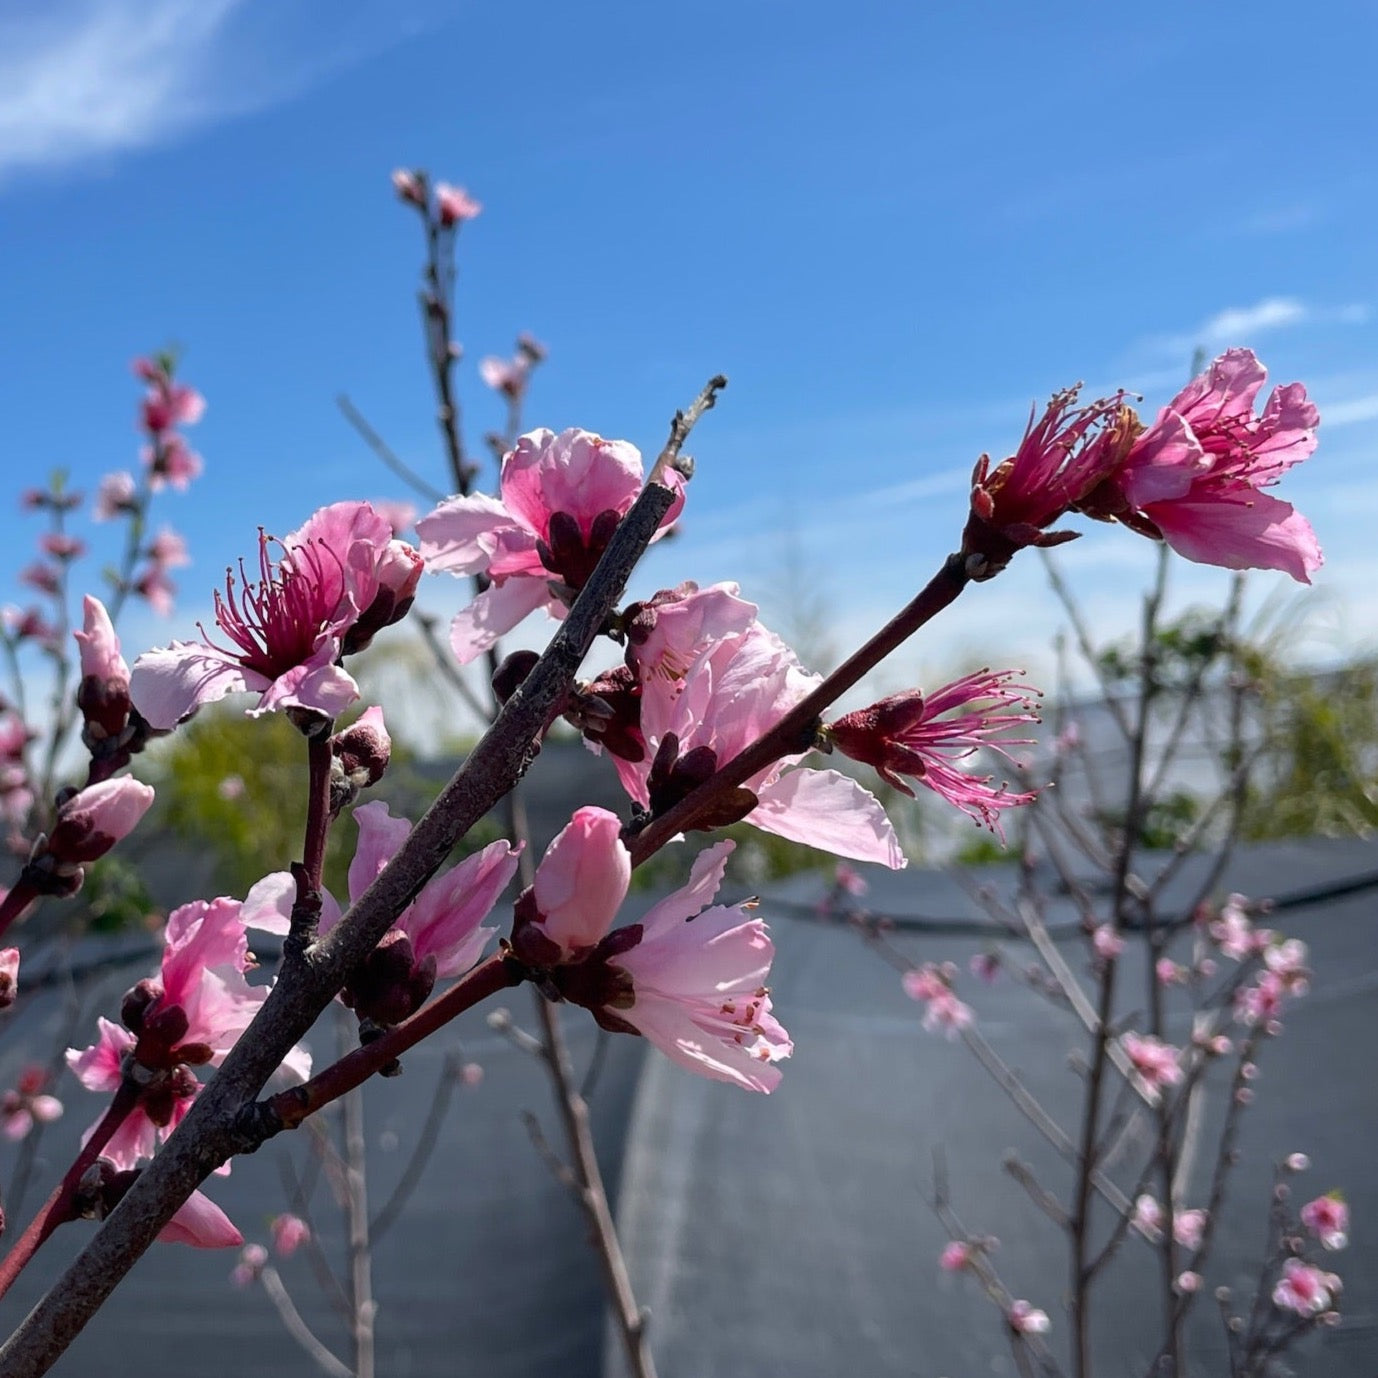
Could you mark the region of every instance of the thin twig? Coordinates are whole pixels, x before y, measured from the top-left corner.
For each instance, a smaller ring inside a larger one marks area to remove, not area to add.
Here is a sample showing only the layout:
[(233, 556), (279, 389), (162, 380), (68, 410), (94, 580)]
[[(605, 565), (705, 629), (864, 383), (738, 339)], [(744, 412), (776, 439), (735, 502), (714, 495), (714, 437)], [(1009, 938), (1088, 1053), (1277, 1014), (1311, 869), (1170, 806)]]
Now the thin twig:
[(433, 503), (440, 503), (447, 496), (425, 480), (401, 460), (354, 405), (347, 395), (341, 394), (336, 397), (337, 406), (345, 418), (384, 465), (400, 478), (419, 495)]
[(275, 1268), (266, 1264), (258, 1275), (265, 1292), (277, 1311), (284, 1328), (291, 1337), (317, 1366), (331, 1378), (355, 1378), (354, 1372), (334, 1355), (314, 1334), (301, 1316)]

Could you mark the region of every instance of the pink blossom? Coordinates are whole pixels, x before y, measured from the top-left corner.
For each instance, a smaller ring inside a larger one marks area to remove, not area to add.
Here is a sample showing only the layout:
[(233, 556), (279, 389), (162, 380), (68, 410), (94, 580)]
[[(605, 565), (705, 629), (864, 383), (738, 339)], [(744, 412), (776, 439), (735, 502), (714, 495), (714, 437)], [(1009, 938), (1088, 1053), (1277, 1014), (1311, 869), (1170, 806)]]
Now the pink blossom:
[(435, 190), (437, 209), (441, 224), (447, 227), (475, 218), (481, 213), (482, 205), (461, 188), (442, 182), (436, 184)]
[(518, 399), (524, 394), (530, 374), (530, 364), (523, 358), (519, 357), (509, 360), (494, 356), (487, 356), (481, 360), (478, 366), (480, 377), (486, 385), (511, 399)]
[(605, 1026), (630, 1026), (691, 1072), (767, 1093), (779, 1083), (780, 1071), (774, 1064), (792, 1053), (792, 1041), (773, 1015), (766, 983), (775, 950), (763, 922), (749, 915), (751, 905), (703, 907), (717, 894), (733, 843), (726, 840), (704, 851), (694, 862), (688, 884), (651, 908), (638, 924), (609, 935), (611, 955), (605, 960), (611, 996), (595, 1014)]
[(127, 726), (131, 705), (129, 694), (129, 669), (120, 652), (120, 644), (106, 609), (99, 599), (86, 595), (83, 600), (84, 628), (73, 633), (80, 647), (81, 680), (77, 688), (76, 700), (85, 720), (87, 740), (118, 737)]
[(78, 558), (85, 553), (87, 547), (83, 540), (67, 533), (50, 531), (43, 534), (39, 542), (41, 549), (49, 556), (63, 562), (69, 562)]
[(484, 1070), (481, 1064), (470, 1061), (464, 1063), (460, 1069), (460, 1081), (466, 1088), (473, 1089), (481, 1085), (484, 1078)]
[(61, 1117), (65, 1108), (58, 1098), (45, 1092), (49, 1079), (46, 1068), (31, 1064), (21, 1072), (17, 1085), (13, 1090), (6, 1091), (0, 1099), (0, 1131), (8, 1140), (15, 1141), (25, 1138), (36, 1123), (49, 1123)]
[(281, 1214), (273, 1218), (270, 1227), (273, 1238), (273, 1247), (280, 1257), (286, 1258), (291, 1256), (299, 1247), (310, 1240), (312, 1232), (304, 1220), (292, 1214)]
[(1194, 1293), (1199, 1290), (1203, 1282), (1202, 1275), (1189, 1269), (1179, 1274), (1176, 1280), (1176, 1287), (1179, 1292), (1187, 1294)]
[(1094, 929), (1091, 936), (1093, 949), (1099, 958), (1106, 961), (1116, 958), (1123, 952), (1125, 941), (1110, 924), (1101, 924)]
[(970, 1008), (949, 990), (945, 990), (928, 1001), (923, 1020), (923, 1027), (930, 1032), (943, 1032), (951, 1041), (973, 1023), (973, 1014)]
[(220, 1208), (200, 1191), (196, 1189), (156, 1237), (161, 1242), (179, 1243), (199, 1248), (218, 1248), (237, 1247), (243, 1243), (242, 1235)]
[(174, 382), (160, 369), (144, 399), (141, 410), (141, 423), (145, 430), (153, 434), (160, 434), (180, 425), (192, 425), (199, 421), (205, 410), (205, 400), (194, 388)]
[(1256, 931), (1246, 912), (1247, 898), (1233, 893), (1220, 911), (1218, 918), (1209, 924), (1209, 933), (1220, 949), (1222, 955), (1236, 961), (1241, 961), (1263, 949), (1273, 935), (1267, 930)]
[[(21, 956), (19, 949), (14, 947), (0, 949), (0, 1010), (8, 1009), (14, 1002), (18, 993), (18, 978)], [(0, 900), (4, 899), (5, 891), (0, 888)]]
[(164, 566), (155, 562), (150, 562), (134, 578), (130, 586), (133, 591), (145, 599), (153, 610), (161, 616), (170, 616), (173, 610), (177, 586), (167, 577)]
[(1033, 1307), (1027, 1300), (1017, 1299), (1012, 1302), (1006, 1317), (1012, 1329), (1021, 1334), (1040, 1334), (1048, 1332), (1051, 1324), (1046, 1313), (1040, 1309)]
[(1158, 535), (1187, 559), (1234, 569), (1281, 569), (1305, 583), (1323, 560), (1311, 525), (1292, 506), (1262, 492), (1315, 449), (1319, 414), (1300, 383), (1275, 388), (1261, 414), (1254, 416), (1254, 404), (1267, 372), (1249, 349), (1230, 349), (1184, 389), (1148, 429), (1135, 437), (1120, 464), (1083, 506), (1092, 515), (1117, 517), (1147, 534)]
[(1298, 996), (1306, 994), (1309, 988), (1310, 971), (1305, 965), (1308, 953), (1307, 945), (1296, 938), (1274, 941), (1264, 949), (1263, 956), (1267, 970), (1277, 976), (1290, 995)]
[(1183, 1074), (1178, 1058), (1178, 1050), (1155, 1037), (1130, 1031), (1124, 1034), (1121, 1041), (1125, 1052), (1136, 1070), (1150, 1088), (1157, 1091), (1181, 1081)]
[[(220, 1064), (269, 994), (269, 985), (249, 986), (244, 975), (252, 966), (240, 902), (224, 898), (181, 906), (168, 917), (160, 977), (139, 982), (125, 997), (121, 1016), (126, 1028), (100, 1018), (98, 1042), (83, 1050), (68, 1049), (66, 1062), (87, 1090), (112, 1093), (124, 1080), (126, 1060), (141, 1069), (139, 1101), (102, 1152), (118, 1167), (132, 1170), (140, 1157), (152, 1157), (159, 1138), (166, 1138), (183, 1118), (200, 1088), (192, 1067)], [(283, 1068), (302, 1079), (309, 1074), (310, 1061), (299, 1047), (284, 1060)]]
[[(428, 882), (397, 918), (378, 946), (352, 975), (341, 998), (361, 1016), (383, 1025), (400, 1022), (423, 1004), (437, 981), (466, 973), (479, 959), (495, 929), (480, 926), (517, 869), (518, 855), (505, 840), (494, 842)], [(387, 803), (377, 800), (354, 810), (360, 833), (348, 876), (349, 902), (356, 903), (409, 836), (412, 826), (406, 818), (391, 816)], [(244, 903), (245, 922), (264, 931), (287, 934), (296, 887), (290, 872), (272, 873), (252, 887)], [(328, 934), (343, 914), (340, 903), (327, 891), (323, 891), (319, 931)]]
[(1160, 1204), (1152, 1195), (1144, 1194), (1135, 1199), (1131, 1221), (1132, 1227), (1145, 1238), (1151, 1242), (1156, 1242), (1162, 1237), (1163, 1212)]
[(1295, 1257), (1284, 1261), (1282, 1276), (1272, 1295), (1273, 1305), (1305, 1317), (1315, 1316), (1331, 1307), (1333, 1294), (1339, 1289), (1339, 1278)]
[(987, 578), (1006, 566), (1017, 550), (1027, 545), (1050, 546), (1072, 538), (1075, 533), (1044, 530), (1099, 484), (1113, 466), (1116, 455), (1093, 441), (1099, 427), (1108, 422), (1121, 423), (1122, 414), (1134, 415), (1117, 397), (1077, 407), (1078, 388), (1071, 388), (1054, 395), (1041, 418), (1034, 412), (1016, 453), (992, 468), (989, 455), (981, 455), (972, 474), (971, 513), (963, 537), (962, 551), (973, 578)]
[(1311, 1164), (1308, 1155), (1297, 1151), (1286, 1158), (1284, 1164), (1289, 1171), (1300, 1172), (1308, 1170)]
[[(615, 755), (614, 765), (624, 788), (638, 805), (660, 814), (761, 736), (816, 686), (820, 678), (805, 671), (786, 645), (754, 619), (755, 607), (736, 597), (734, 585), (701, 590), (687, 585), (655, 608), (650, 630), (628, 630), (629, 653), (640, 688), (638, 729), (646, 750), (636, 761)], [(798, 767), (802, 754), (792, 754), (750, 776), (714, 817), (701, 820), (699, 826), (721, 826), (742, 818), (762, 830), (854, 860), (878, 862), (896, 870), (907, 864), (895, 833), (878, 801), (858, 783), (839, 772)]]
[(169, 485), (178, 491), (186, 491), (192, 481), (203, 472), (204, 465), (201, 456), (190, 449), (183, 438), (178, 433), (168, 433), (159, 437), (158, 443), (144, 447), (142, 458), (147, 470), (150, 490), (156, 492)]
[(996, 736), (1012, 727), (1038, 721), (1031, 696), (1038, 692), (1012, 682), (1018, 672), (983, 670), (947, 685), (927, 697), (917, 690), (905, 691), (839, 718), (825, 729), (835, 746), (849, 757), (870, 763), (887, 783), (913, 797), (914, 791), (899, 777), (904, 774), (920, 782), (1002, 837), (999, 816), (1003, 809), (1031, 802), (1034, 792), (1012, 792), (1006, 783), (994, 787), (991, 776), (977, 777), (958, 766), (984, 746), (1008, 757), (1007, 746), (1029, 744), (1033, 739)]
[(541, 933), (559, 948), (561, 961), (574, 960), (594, 947), (606, 935), (627, 892), (631, 874), (630, 855), (620, 837), (621, 821), (606, 809), (587, 807), (576, 811), (571, 821), (551, 843), (535, 874), (534, 901)]
[(987, 985), (992, 985), (997, 981), (1002, 962), (999, 952), (984, 952), (975, 954), (969, 959), (968, 968), (972, 975)]
[[(499, 500), (482, 494), (450, 498), (416, 524), (422, 555), (429, 569), (461, 575), (488, 574), (493, 584), (457, 615), (451, 626), (451, 645), (460, 664), (470, 663), (531, 612), (543, 608), (559, 619), (592, 573), (621, 517), (630, 509), (642, 486), (642, 458), (634, 446), (572, 428), (558, 434), (539, 429), (521, 437), (502, 462)], [(662, 532), (676, 520), (683, 505), (682, 480), (672, 472), (664, 480), (676, 487), (676, 498), (661, 524)]]
[(22, 584), (33, 588), (41, 593), (53, 596), (61, 591), (62, 581), (60, 572), (53, 566), (38, 560), (25, 567), (19, 574), (19, 579)]
[(864, 897), (869, 889), (868, 882), (856, 869), (845, 862), (838, 861), (834, 870), (834, 884), (838, 890), (854, 897)]
[(127, 776), (108, 780), (89, 786), (73, 796), (58, 809), (57, 820), (47, 841), (46, 852), (62, 867), (68, 868), (98, 859), (132, 831), (154, 801), (154, 789)]
[(145, 555), (155, 563), (169, 568), (186, 566), (190, 564), (186, 543), (183, 537), (170, 527), (164, 526), (145, 548)]
[(1237, 1021), (1250, 1026), (1263, 1025), (1271, 1032), (1280, 1027), (1279, 1020), (1286, 999), (1287, 987), (1282, 978), (1270, 971), (1263, 971), (1254, 983), (1240, 988), (1236, 993), (1234, 1003), (1234, 1014)]
[(126, 471), (118, 471), (105, 476), (100, 482), (92, 515), (95, 521), (102, 522), (135, 510), (137, 506), (137, 486), (132, 474)]
[(412, 172), (402, 169), (397, 169), (391, 175), (392, 186), (401, 200), (420, 206), (424, 204), (424, 194), (420, 178)]
[(1186, 979), (1186, 969), (1171, 959), (1165, 957), (1159, 959), (1155, 965), (1155, 975), (1160, 985), (1167, 986), (1183, 984)]
[[(279, 544), (260, 532), (258, 581), (251, 581), (241, 565), (237, 592), (235, 575), (227, 572), (225, 592), (215, 594), (215, 628), (230, 644), (219, 646), (203, 628), (203, 642), (176, 642), (138, 657), (132, 675), (132, 698), (146, 720), (155, 728), (171, 728), (200, 707), (233, 692), (253, 691), (261, 695), (250, 716), (277, 709), (298, 708), (333, 718), (359, 695), (354, 679), (336, 663), (356, 627), (376, 620), (375, 606), (386, 604), (385, 621), (393, 619), (417, 568), (403, 557), (399, 563), (410, 566), (400, 584), (392, 570), (399, 561), (389, 525), (365, 503), (344, 502), (320, 509), (299, 529)], [(275, 562), (271, 549), (276, 543), (282, 553)]]
[(233, 1285), (240, 1288), (247, 1287), (257, 1280), (269, 1259), (268, 1251), (262, 1244), (250, 1243), (243, 1247), (238, 1262), (230, 1275), (230, 1280)]
[(1312, 1200), (1301, 1208), (1300, 1217), (1302, 1223), (1322, 1244), (1328, 1250), (1343, 1249), (1348, 1244), (1349, 1210), (1347, 1204), (1339, 1192), (1332, 1192)]
[(971, 1245), (963, 1241), (954, 1241), (948, 1243), (943, 1249), (939, 1259), (939, 1265), (942, 1270), (952, 1272), (963, 1271), (969, 1266), (974, 1252)]
[(901, 984), (906, 994), (912, 999), (922, 1002), (927, 1002), (950, 994), (950, 986), (942, 970), (932, 963), (925, 963), (902, 973)]
[(1209, 1220), (1209, 1213), (1203, 1208), (1189, 1208), (1174, 1211), (1173, 1231), (1176, 1242), (1185, 1249), (1194, 1251), (1199, 1249)]
[(414, 504), (399, 500), (375, 499), (370, 504), (378, 515), (388, 522), (392, 530), (394, 538), (400, 537), (414, 522), (417, 510)]

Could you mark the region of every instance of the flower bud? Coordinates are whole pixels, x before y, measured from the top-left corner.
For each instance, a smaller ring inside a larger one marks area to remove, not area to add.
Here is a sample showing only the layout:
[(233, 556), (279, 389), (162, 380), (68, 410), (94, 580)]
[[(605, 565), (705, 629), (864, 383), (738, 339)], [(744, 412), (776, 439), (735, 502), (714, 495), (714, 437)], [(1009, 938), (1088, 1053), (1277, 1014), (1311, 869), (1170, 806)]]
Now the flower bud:
[(91, 785), (71, 797), (59, 809), (56, 823), (46, 845), (45, 854), (54, 859), (60, 870), (73, 868), (101, 857), (132, 831), (154, 801), (154, 789), (127, 776)]

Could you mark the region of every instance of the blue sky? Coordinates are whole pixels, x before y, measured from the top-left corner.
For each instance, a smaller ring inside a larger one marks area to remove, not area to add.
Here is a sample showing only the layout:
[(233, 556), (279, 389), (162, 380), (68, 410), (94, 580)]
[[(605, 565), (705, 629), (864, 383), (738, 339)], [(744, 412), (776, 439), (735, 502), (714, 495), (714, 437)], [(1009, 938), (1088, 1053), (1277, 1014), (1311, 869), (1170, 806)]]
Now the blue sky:
[[(126, 629), (127, 650), (188, 633), (226, 562), (251, 549), (257, 525), (285, 532), (327, 500), (404, 495), (339, 418), (333, 398), (345, 391), (411, 464), (439, 482), (442, 471), (415, 316), (418, 227), (389, 191), (390, 170), (415, 165), (467, 187), (486, 207), (460, 239), (459, 329), (471, 443), (500, 417), (473, 366), (527, 328), (550, 345), (527, 421), (621, 435), (654, 452), (670, 415), (717, 369), (733, 381), (692, 445), (700, 462), (683, 539), (657, 555), (651, 582), (737, 578), (780, 619), (788, 548), (834, 619), (837, 648), (897, 607), (956, 540), (972, 459), (1016, 443), (1031, 401), (1071, 381), (1139, 389), (1157, 406), (1175, 391), (1195, 346), (1253, 345), (1278, 381), (1306, 380), (1323, 409), (1321, 449), (1281, 490), (1313, 518), (1329, 560), (1318, 582), (1343, 647), (1368, 643), (1378, 509), (1378, 293), (1373, 248), (1378, 196), (1370, 64), (1378, 29), (1372, 6), (1228, 6), (954, 5), (779, 3), (449, 5), (418, 0), (83, 0), (57, 5), (9, 2), (0, 14), (0, 281), (4, 480), (13, 491), (61, 464), (90, 492), (102, 474), (137, 462), (131, 357), (175, 340), (210, 409), (192, 436), (207, 469), (191, 496), (166, 498), (158, 514), (187, 535), (195, 557), (172, 625), (140, 615)], [(971, 596), (892, 672), (895, 680), (960, 657), (1038, 663), (1057, 618), (1033, 560)], [(1148, 548), (1124, 531), (1097, 530), (1066, 553), (1102, 627), (1126, 626)], [(0, 600), (29, 555), (39, 525), (0, 499)], [(1176, 585), (1181, 598), (1219, 594), (1219, 576), (1194, 569)], [(438, 610), (459, 592), (447, 579), (426, 594)]]

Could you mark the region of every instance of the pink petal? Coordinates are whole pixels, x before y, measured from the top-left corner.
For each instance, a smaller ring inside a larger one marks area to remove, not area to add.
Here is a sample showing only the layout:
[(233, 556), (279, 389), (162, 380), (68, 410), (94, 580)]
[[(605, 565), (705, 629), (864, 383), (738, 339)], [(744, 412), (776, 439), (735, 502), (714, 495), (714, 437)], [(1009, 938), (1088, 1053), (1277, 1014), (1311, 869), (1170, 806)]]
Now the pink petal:
[(264, 675), (245, 670), (236, 660), (201, 643), (173, 642), (169, 648), (155, 648), (138, 657), (131, 672), (130, 694), (133, 704), (152, 727), (170, 730), (199, 707), (219, 700), (228, 694), (247, 690), (266, 691), (272, 684)]
[(243, 1243), (242, 1235), (220, 1208), (200, 1191), (194, 1191), (157, 1236), (159, 1241), (184, 1244), (200, 1248), (237, 1247)]
[(386, 801), (374, 801), (354, 809), (354, 816), (358, 826), (358, 838), (355, 854), (349, 869), (348, 884), (351, 903), (356, 902), (400, 847), (410, 832), (413, 825), (405, 818), (392, 816)]
[(621, 821), (610, 811), (594, 807), (581, 808), (550, 845), (537, 870), (534, 885), (534, 899), (547, 935), (569, 953), (592, 947), (606, 934), (628, 890), (631, 870), (629, 853), (620, 838)]
[(1149, 506), (1144, 511), (1159, 528), (1168, 544), (1186, 559), (1232, 569), (1279, 569), (1301, 582), (1310, 583), (1310, 576), (1324, 561), (1312, 525), (1289, 504), (1252, 488), (1242, 487), (1235, 493), (1221, 494), (1203, 490), (1200, 497)]
[(779, 1083), (782, 1072), (770, 1062), (756, 1057), (747, 1047), (734, 1045), (705, 1034), (681, 1005), (670, 999), (652, 997), (638, 1000), (632, 1009), (617, 1012), (670, 1058), (699, 1075), (731, 1083), (745, 1089), (769, 1094)]
[(439, 978), (461, 975), (476, 963), (494, 930), (479, 927), (515, 874), (520, 858), (506, 840), (499, 840), (461, 861), (456, 867), (430, 881), (402, 917), (402, 926), (411, 938), (417, 961), (434, 955)]
[(338, 646), (331, 638), (307, 660), (294, 666), (268, 685), (258, 704), (247, 711), (249, 716), (256, 717), (268, 712), (289, 707), (300, 707), (333, 719), (359, 697), (358, 685), (348, 673), (333, 662), (338, 653)]
[(471, 496), (451, 498), (417, 521), (416, 527), (421, 555), (429, 570), (463, 575), (486, 571), (496, 546), (496, 533), (509, 529), (520, 530), (517, 522), (498, 499), (477, 493)]
[(748, 815), (747, 822), (768, 832), (854, 860), (877, 862), (892, 869), (902, 869), (908, 865), (892, 825), (876, 797), (851, 778), (833, 770), (794, 769), (758, 791), (759, 805)]
[(643, 944), (663, 933), (677, 928), (704, 909), (716, 895), (723, 880), (728, 859), (735, 847), (735, 842), (725, 840), (701, 852), (694, 861), (688, 883), (652, 907), (642, 918)]
[(450, 645), (460, 665), (468, 664), (491, 647), (530, 613), (554, 602), (543, 579), (513, 576), (500, 585), (494, 584), (457, 613), (451, 623)]

